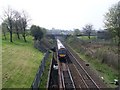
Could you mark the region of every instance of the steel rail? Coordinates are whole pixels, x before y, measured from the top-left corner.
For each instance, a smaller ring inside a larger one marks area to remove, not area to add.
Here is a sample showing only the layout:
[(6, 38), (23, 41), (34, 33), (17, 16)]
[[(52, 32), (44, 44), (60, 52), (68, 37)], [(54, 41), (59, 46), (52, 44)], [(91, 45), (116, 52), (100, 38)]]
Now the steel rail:
[(77, 63), (79, 65), (89, 78), (97, 88), (98, 90), (99, 88), (99, 87), (91, 77), (83, 67), (78, 61), (76, 58), (77, 57), (74, 57), (72, 53), (68, 50), (68, 51), (75, 60)]
[(71, 75), (69, 68), (67, 65), (68, 64), (65, 64), (67, 68), (64, 72), (64, 70), (62, 71), (61, 69), (61, 79), (63, 87), (65, 90), (68, 89), (76, 90), (75, 89), (75, 87), (74, 82)]

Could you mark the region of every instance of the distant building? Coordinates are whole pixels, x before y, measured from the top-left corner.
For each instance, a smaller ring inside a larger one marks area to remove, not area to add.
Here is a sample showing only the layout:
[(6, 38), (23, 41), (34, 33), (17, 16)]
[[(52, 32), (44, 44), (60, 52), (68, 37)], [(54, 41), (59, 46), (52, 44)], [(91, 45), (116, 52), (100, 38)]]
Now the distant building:
[(72, 35), (74, 32), (70, 30), (63, 30), (57, 29), (53, 29), (51, 30), (47, 30), (47, 34), (58, 35)]

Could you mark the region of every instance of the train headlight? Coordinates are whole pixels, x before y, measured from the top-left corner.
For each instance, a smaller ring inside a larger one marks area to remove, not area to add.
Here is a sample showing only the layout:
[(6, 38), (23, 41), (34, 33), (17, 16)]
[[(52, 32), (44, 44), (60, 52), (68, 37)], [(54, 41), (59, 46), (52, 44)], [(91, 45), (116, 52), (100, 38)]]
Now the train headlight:
[(65, 57), (65, 55), (63, 54), (58, 55), (61, 57)]

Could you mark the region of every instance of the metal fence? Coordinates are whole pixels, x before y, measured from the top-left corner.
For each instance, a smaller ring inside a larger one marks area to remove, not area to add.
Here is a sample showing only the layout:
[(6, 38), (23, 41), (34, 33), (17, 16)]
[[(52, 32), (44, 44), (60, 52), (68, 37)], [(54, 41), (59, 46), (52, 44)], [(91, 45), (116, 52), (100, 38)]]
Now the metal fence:
[(32, 89), (37, 88), (39, 88), (40, 80), (41, 77), (43, 73), (45, 67), (46, 61), (48, 57), (50, 52), (48, 51), (47, 51), (44, 56), (42, 60), (38, 70), (36, 74), (35, 78), (31, 86)]

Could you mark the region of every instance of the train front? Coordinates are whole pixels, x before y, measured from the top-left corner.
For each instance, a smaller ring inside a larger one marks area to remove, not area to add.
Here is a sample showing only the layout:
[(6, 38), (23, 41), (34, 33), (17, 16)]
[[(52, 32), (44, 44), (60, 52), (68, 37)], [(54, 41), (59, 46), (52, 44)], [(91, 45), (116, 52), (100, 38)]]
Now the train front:
[(66, 49), (60, 41), (60, 40), (57, 39), (58, 52), (58, 57), (60, 61), (65, 61), (66, 53)]

